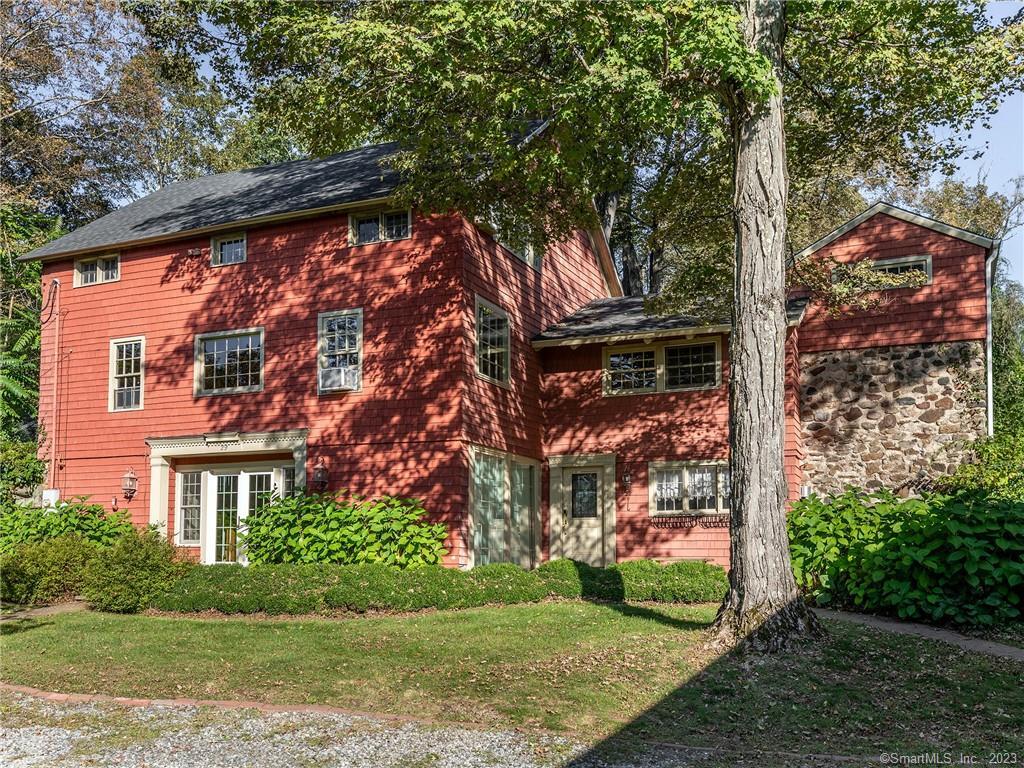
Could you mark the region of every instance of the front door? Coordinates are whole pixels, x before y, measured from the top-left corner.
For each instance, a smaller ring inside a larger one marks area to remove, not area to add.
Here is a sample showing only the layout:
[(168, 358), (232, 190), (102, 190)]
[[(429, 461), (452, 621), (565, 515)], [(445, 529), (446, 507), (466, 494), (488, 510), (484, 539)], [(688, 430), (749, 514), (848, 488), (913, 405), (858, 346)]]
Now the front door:
[(257, 472), (237, 471), (221, 472), (213, 470), (208, 488), (207, 508), (213, 512), (206, 516), (207, 528), (201, 559), (205, 563), (245, 563), (245, 556), (239, 537), (239, 530), (247, 516), (273, 495), (273, 473), (268, 471)]
[(605, 501), (604, 472), (603, 467), (573, 467), (563, 469), (562, 534), (562, 556), (597, 566), (606, 565), (604, 518)]

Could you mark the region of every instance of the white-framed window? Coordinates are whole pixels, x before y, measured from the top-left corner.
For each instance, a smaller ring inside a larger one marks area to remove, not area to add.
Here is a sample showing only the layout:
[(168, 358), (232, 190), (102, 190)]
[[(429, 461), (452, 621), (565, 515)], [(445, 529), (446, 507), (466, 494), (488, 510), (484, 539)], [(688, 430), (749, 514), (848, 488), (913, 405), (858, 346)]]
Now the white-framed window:
[(405, 239), (411, 236), (411, 210), (374, 211), (350, 215), (350, 238), (353, 245)]
[(932, 259), (930, 254), (923, 255), (883, 259), (872, 261), (872, 271), (893, 275), (901, 275), (916, 271), (924, 273), (927, 279), (927, 284), (932, 282)]
[(318, 391), (322, 393), (359, 390), (361, 385), (363, 333), (362, 309), (348, 309), (333, 312), (321, 313), (318, 317)]
[(223, 266), (245, 262), (247, 258), (247, 245), (246, 234), (243, 232), (217, 236), (211, 239), (211, 265), (216, 266)]
[(202, 509), (203, 487), (203, 473), (196, 471), (177, 472), (178, 519), (179, 545), (184, 546), (199, 546), (201, 542)]
[(730, 470), (726, 462), (652, 462), (648, 464), (649, 476), (649, 512), (650, 516), (669, 515), (720, 514), (729, 512), (731, 500)]
[(208, 333), (197, 335), (195, 341), (195, 375), (194, 390), (196, 395), (202, 395), (256, 392), (262, 390), (263, 385), (264, 333), (262, 328), (249, 328), (229, 331)]
[(75, 264), (73, 284), (75, 288), (118, 281), (120, 276), (120, 259), (119, 254), (109, 254), (101, 256), (76, 260)]
[(475, 316), (476, 346), (476, 372), (482, 377), (500, 384), (507, 384), (509, 380), (510, 340), (510, 326), (507, 312), (477, 295)]
[(471, 450), (472, 469), (471, 502), (473, 533), (473, 565), (480, 565), (497, 562), (512, 562), (528, 569), (536, 564), (540, 525), (539, 512), (539, 487), (540, 465), (538, 461), (474, 445)]
[(141, 410), (144, 405), (145, 351), (145, 337), (133, 337), (112, 339), (110, 343), (109, 370), (109, 386), (108, 409), (112, 411), (120, 411)]
[(606, 396), (712, 389), (722, 385), (721, 341), (718, 337), (633, 346), (605, 347), (603, 357), (603, 389)]

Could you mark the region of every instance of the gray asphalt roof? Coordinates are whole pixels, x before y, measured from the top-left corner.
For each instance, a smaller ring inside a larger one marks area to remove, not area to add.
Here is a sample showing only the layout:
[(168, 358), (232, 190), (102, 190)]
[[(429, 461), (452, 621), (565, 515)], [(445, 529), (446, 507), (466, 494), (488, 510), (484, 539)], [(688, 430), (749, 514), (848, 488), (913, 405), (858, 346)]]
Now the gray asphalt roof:
[(22, 256), (28, 260), (114, 247), (125, 243), (172, 235), (176, 233), (228, 225), (248, 219), (292, 213), (387, 196), (396, 188), (399, 176), (382, 162), (395, 152), (397, 145), (391, 143), (366, 147), (317, 159), (295, 161), (213, 175), (172, 184), (110, 213)]
[[(533, 342), (542, 344), (585, 339), (592, 337), (622, 336), (627, 337), (653, 333), (662, 334), (677, 330), (682, 331), (697, 328), (731, 324), (727, 311), (720, 320), (710, 321), (685, 315), (658, 316), (644, 313), (644, 297), (629, 296), (594, 300), (533, 338)], [(807, 299), (790, 299), (787, 303), (787, 314), (790, 322), (798, 322), (807, 303)]]

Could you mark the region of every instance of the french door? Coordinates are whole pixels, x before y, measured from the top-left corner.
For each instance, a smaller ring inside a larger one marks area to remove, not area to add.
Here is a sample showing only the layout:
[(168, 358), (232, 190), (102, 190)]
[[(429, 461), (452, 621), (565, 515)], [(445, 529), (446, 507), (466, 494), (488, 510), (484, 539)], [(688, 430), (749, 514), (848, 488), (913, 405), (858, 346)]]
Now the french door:
[(248, 516), (273, 496), (276, 486), (274, 470), (256, 470), (252, 471), (232, 469), (228, 470), (208, 470), (204, 505), (201, 559), (203, 563), (246, 563), (245, 553), (240, 541), (239, 530)]

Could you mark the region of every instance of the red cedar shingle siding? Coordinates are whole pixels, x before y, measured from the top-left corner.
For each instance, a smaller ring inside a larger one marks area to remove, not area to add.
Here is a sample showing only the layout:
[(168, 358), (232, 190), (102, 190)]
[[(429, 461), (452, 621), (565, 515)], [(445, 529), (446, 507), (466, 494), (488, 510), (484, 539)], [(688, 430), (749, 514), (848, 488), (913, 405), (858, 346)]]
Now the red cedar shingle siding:
[(844, 262), (866, 259), (880, 259), (931, 254), (933, 265), (933, 282), (921, 288), (890, 291), (893, 301), (876, 310), (851, 317), (832, 318), (821, 308), (811, 304), (800, 329), (800, 352), (811, 352), (836, 349), (984, 339), (986, 322), (985, 251), (983, 247), (883, 214), (877, 214), (821, 250)]

